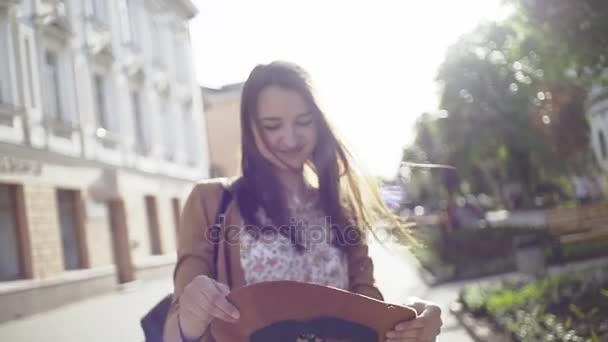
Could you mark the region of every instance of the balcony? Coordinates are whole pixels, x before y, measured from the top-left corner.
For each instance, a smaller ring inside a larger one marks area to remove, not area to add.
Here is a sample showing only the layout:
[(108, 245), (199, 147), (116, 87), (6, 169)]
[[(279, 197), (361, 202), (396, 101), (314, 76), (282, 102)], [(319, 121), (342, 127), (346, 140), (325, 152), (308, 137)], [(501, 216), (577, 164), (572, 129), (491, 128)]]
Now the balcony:
[(66, 139), (72, 139), (73, 133), (78, 131), (79, 129), (78, 125), (72, 122), (68, 121), (64, 119), (48, 117), (43, 118), (43, 125), (46, 130), (50, 133), (57, 137), (60, 137)]
[(104, 148), (113, 150), (118, 148), (120, 142), (120, 138), (119, 134), (110, 131), (104, 128), (100, 127), (96, 130), (95, 134), (98, 140)]
[(134, 149), (137, 155), (143, 157), (147, 157), (151, 155), (152, 149), (152, 145), (140, 137), (141, 138), (137, 138), (134, 147)]
[(24, 109), (22, 107), (13, 105), (13, 104), (4, 103), (0, 100), (0, 126), (14, 127), (15, 118), (23, 116)]

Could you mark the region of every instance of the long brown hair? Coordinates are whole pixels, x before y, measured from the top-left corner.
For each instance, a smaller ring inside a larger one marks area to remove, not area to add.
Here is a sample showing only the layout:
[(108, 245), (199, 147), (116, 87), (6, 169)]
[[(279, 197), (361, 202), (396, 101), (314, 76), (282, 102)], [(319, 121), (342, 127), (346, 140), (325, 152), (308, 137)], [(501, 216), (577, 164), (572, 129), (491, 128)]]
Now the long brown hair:
[(277, 228), (278, 232), (290, 238), (295, 247), (302, 251), (303, 245), (298, 241), (295, 229), (284, 229), (291, 226), (285, 194), (273, 172), (273, 165), (261, 153), (255, 141), (255, 129), (259, 129), (259, 121), (257, 117), (258, 99), (261, 92), (269, 86), (275, 86), (294, 91), (300, 94), (315, 117), (318, 140), (311, 159), (306, 166), (315, 179), (310, 182), (317, 186), (321, 208), (330, 219), (334, 245), (342, 249), (360, 243), (366, 232), (370, 230), (375, 221), (382, 216), (390, 216), (380, 197), (376, 186), (358, 172), (354, 166), (352, 156), (333, 131), (315, 99), (308, 74), (299, 66), (284, 62), (273, 62), (266, 65), (258, 65), (253, 69), (243, 87), (241, 102), (242, 148), (242, 177), (236, 186), (237, 202), (247, 226), (247, 231), (258, 236), (262, 228), (256, 214), (260, 207)]

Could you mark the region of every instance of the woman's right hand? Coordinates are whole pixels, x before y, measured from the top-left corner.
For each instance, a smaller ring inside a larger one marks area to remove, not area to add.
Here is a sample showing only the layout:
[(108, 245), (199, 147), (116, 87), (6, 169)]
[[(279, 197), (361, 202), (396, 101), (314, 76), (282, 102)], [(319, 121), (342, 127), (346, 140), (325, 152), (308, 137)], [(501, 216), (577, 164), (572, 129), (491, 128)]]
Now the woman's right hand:
[(215, 318), (230, 322), (236, 322), (240, 315), (237, 309), (225, 298), (231, 291), (226, 285), (218, 282), (204, 275), (200, 275), (188, 284), (179, 298), (179, 323), (184, 334), (189, 338), (201, 337), (211, 320)]

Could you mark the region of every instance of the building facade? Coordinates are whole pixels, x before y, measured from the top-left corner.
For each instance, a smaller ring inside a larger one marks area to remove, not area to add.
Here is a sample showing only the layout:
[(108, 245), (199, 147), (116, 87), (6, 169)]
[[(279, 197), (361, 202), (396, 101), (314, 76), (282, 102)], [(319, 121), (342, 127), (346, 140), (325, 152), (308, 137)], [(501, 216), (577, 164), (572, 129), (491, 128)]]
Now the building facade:
[(0, 0), (0, 293), (1, 321), (43, 310), (99, 292), (114, 288), (116, 284), (158, 275), (167, 276), (175, 260), (176, 230), (181, 204), (196, 180), (208, 177), (209, 162), (201, 93), (194, 78), (188, 24), (198, 11), (190, 0)]
[(210, 171), (212, 177), (231, 177), (239, 175), (241, 171), (240, 162), (241, 139), (240, 116), (240, 103), (243, 83), (237, 83), (224, 86), (218, 89), (203, 87), (201, 88), (202, 92), (208, 140), (210, 163)]
[(592, 90), (589, 101), (591, 105), (589, 109), (591, 142), (593, 148), (595, 152), (596, 158), (601, 167), (606, 171), (608, 171), (608, 88), (599, 88), (599, 87)]

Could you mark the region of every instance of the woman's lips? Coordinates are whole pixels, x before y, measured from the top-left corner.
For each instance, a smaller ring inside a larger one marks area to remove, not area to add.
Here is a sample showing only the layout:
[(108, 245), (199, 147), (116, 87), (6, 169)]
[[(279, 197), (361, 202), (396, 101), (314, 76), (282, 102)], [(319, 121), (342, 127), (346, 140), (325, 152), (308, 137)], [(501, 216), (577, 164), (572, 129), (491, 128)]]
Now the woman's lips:
[(298, 147), (298, 148), (287, 150), (282, 151), (278, 151), (279, 154), (289, 158), (293, 158), (299, 156), (303, 150), (303, 147)]

